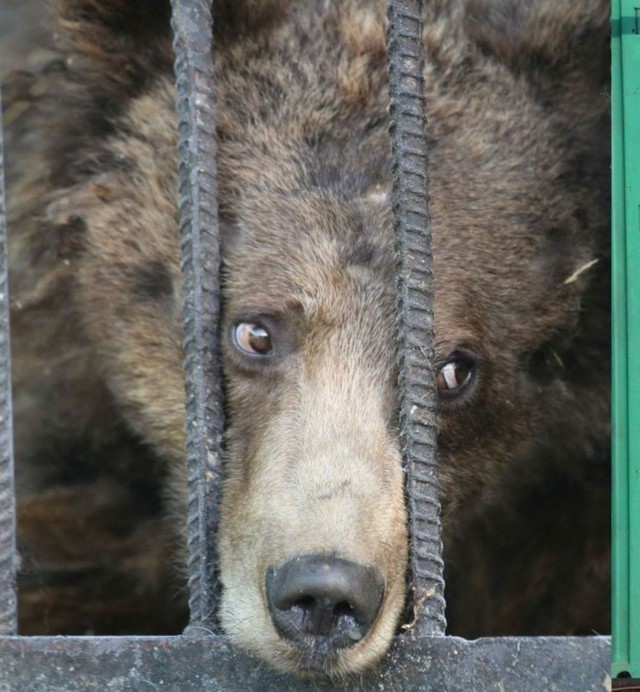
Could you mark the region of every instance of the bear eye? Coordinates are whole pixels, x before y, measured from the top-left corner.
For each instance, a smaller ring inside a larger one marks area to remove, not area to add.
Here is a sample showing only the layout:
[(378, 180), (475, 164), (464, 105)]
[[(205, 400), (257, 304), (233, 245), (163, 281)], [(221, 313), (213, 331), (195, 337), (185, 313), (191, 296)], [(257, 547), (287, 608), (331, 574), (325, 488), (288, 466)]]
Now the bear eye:
[(436, 377), (436, 384), (439, 394), (446, 396), (459, 394), (468, 386), (473, 378), (475, 367), (474, 361), (469, 357), (462, 354), (454, 354), (439, 370)]
[(267, 356), (271, 354), (273, 350), (272, 340), (268, 331), (261, 325), (254, 323), (242, 322), (232, 327), (232, 340), (237, 349), (246, 354), (257, 356)]

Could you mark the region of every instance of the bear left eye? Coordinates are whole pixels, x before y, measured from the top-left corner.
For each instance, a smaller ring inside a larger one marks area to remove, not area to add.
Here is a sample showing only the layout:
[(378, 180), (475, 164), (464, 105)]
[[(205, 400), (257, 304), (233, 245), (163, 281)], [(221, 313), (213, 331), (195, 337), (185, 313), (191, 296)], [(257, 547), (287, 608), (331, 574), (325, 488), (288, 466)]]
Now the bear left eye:
[(469, 385), (473, 377), (475, 368), (474, 361), (468, 357), (460, 354), (452, 357), (441, 367), (436, 376), (436, 384), (439, 394), (444, 395), (453, 395), (458, 394)]
[(232, 340), (237, 349), (246, 354), (257, 356), (269, 356), (273, 351), (272, 339), (267, 329), (256, 323), (247, 323), (243, 322), (232, 327)]

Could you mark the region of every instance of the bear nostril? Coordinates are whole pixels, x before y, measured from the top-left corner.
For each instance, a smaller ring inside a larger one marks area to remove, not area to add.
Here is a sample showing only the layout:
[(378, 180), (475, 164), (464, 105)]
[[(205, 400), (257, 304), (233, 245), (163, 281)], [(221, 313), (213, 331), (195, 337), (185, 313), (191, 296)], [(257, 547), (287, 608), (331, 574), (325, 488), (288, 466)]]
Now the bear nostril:
[(364, 637), (378, 614), (384, 590), (384, 582), (380, 572), (376, 567), (362, 565), (339, 558), (317, 555), (298, 556), (278, 568), (268, 568), (266, 579), (266, 593), (272, 620), (279, 635), (303, 649), (323, 650), (325, 654), (333, 650), (352, 645)]

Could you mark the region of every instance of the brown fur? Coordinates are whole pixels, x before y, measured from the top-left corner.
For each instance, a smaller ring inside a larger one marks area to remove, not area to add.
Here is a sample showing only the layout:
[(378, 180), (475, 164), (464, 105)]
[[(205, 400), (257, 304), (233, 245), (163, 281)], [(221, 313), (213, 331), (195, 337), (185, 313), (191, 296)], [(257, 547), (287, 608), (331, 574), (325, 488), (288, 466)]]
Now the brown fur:
[[(224, 364), (228, 396), (227, 472), (219, 537), (223, 585), (222, 624), (235, 641), (283, 668), (318, 667), (331, 674), (361, 670), (383, 655), (402, 615), (407, 548), (400, 453), (397, 440), (394, 327), (394, 279), (383, 11), (381, 2), (276, 3), (222, 3), (216, 23), (220, 209), (224, 236)], [(569, 2), (429, 2), (425, 33), (435, 280), (436, 352), (441, 367), (456, 351), (470, 354), (477, 364), (474, 382), (459, 398), (443, 398), (439, 414), (441, 480), (451, 630), (471, 637), (484, 633), (565, 633), (607, 629), (608, 299), (608, 109), (606, 89), (608, 7), (594, 0), (576, 10)], [(183, 401), (174, 104), (165, 6), (148, 22), (146, 1), (60, 0), (61, 50), (67, 58), (37, 76), (17, 76), (7, 89), (10, 140), (9, 165), (17, 456), (22, 493), (37, 493), (77, 474), (131, 479), (144, 492), (161, 493), (172, 517), (183, 515)], [(302, 553), (331, 554), (381, 568), (386, 590), (379, 616), (366, 639), (321, 661), (307, 661), (275, 633), (264, 599), (265, 570)], [(241, 356), (228, 337), (234, 323), (257, 321), (270, 328), (278, 356), (263, 362)], [(160, 520), (165, 543), (174, 541), (180, 522)]]
[[(61, 486), (21, 499), (18, 517), (18, 540), (21, 547), (19, 630), (21, 634), (139, 634), (177, 631), (185, 625), (184, 599), (177, 597), (175, 583), (165, 565), (171, 560), (167, 545), (157, 539), (163, 530), (162, 522), (147, 504), (142, 506), (139, 495), (112, 482), (101, 481)], [(183, 607), (159, 608), (158, 602), (166, 601)]]

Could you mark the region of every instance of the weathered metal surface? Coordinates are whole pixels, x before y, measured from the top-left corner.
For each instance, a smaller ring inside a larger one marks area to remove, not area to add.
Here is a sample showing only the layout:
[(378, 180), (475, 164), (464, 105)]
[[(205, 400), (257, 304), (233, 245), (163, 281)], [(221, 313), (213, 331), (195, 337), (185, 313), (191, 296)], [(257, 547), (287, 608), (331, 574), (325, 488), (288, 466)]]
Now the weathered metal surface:
[(15, 512), (14, 499), (12, 424), (9, 323), (6, 222), (4, 196), (3, 149), (1, 108), (2, 104), (0, 98), (0, 635), (15, 633), (17, 624), (17, 609), (15, 588), (16, 578)]
[(612, 690), (623, 690), (626, 692), (640, 692), (640, 679), (626, 678), (617, 678), (612, 681)]
[(218, 218), (216, 176), (216, 124), (213, 84), (211, 0), (172, 0), (178, 113), (179, 117), (180, 187), (180, 223), (182, 235), (182, 266), (184, 277), (183, 321), (185, 334), (185, 364), (188, 501), (189, 582), (191, 619), (190, 632), (214, 630), (216, 605), (219, 583), (215, 539), (218, 515), (222, 457), (223, 409), (218, 336), (218, 320), (220, 312)]
[(375, 671), (340, 684), (320, 679), (306, 680), (277, 674), (266, 665), (236, 650), (220, 637), (122, 638), (71, 637), (67, 638), (0, 638), (0, 691), (41, 692), (80, 692), (116, 690), (142, 692), (162, 690), (179, 692), (225, 690), (246, 690), (282, 692), (326, 689), (461, 692), (488, 690), (499, 692), (602, 692), (607, 689), (610, 649), (609, 638), (517, 638), (483, 639), (471, 642), (449, 637), (419, 639), (403, 636), (398, 638), (383, 664)]
[(428, 163), (423, 72), (424, 64), (424, 47), (422, 37), (422, 2), (418, 0), (390, 0), (388, 7), (388, 44), (390, 111), (390, 129), (393, 157), (393, 196), (398, 265), (398, 351), (402, 445), (407, 478), (410, 544), (410, 566), (409, 585), (412, 592), (415, 623), (418, 633), (424, 635), (443, 635), (445, 629), (443, 564), (436, 456), (437, 434), (435, 415), (437, 399), (433, 366), (434, 354), (433, 287), (428, 182)]

